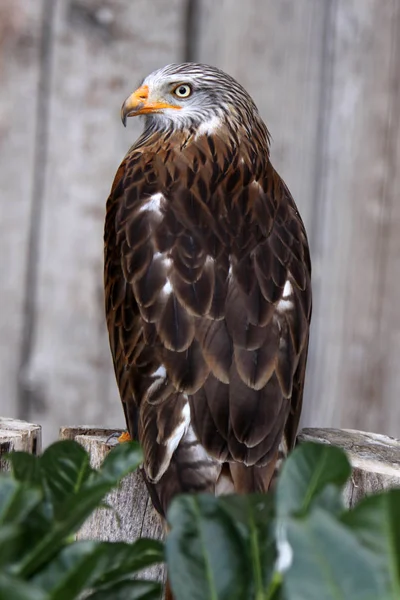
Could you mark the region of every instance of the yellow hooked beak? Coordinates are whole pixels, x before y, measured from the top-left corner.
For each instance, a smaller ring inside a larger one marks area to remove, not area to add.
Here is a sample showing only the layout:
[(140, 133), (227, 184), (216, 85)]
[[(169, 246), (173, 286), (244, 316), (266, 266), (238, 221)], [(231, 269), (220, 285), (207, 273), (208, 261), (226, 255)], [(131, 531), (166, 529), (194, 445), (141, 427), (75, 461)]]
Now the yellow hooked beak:
[(181, 107), (163, 102), (153, 101), (149, 101), (149, 90), (147, 84), (140, 87), (126, 99), (121, 108), (121, 117), (122, 123), (126, 126), (127, 117), (159, 112), (163, 109), (169, 108), (176, 109), (180, 109)]

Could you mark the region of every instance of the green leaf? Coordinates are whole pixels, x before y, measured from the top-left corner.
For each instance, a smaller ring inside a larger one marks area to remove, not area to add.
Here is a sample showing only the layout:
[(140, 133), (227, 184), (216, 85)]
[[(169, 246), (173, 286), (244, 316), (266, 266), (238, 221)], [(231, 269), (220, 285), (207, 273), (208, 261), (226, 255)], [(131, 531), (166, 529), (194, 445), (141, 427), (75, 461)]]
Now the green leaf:
[(219, 501), (222, 508), (228, 512), (240, 530), (246, 546), (246, 553), (249, 564), (249, 570), (253, 571), (254, 598), (265, 598), (271, 583), (276, 554), (274, 535), (275, 522), (273, 495), (257, 494), (250, 495), (230, 496), (220, 496)]
[(279, 517), (296, 514), (305, 514), (315, 502), (324, 507), (330, 508), (335, 505), (343, 508), (341, 500), (341, 491), (351, 473), (351, 466), (344, 452), (336, 447), (322, 444), (304, 443), (297, 447), (286, 460), (277, 483), (276, 496), (277, 513)]
[(19, 566), (18, 571), (22, 577), (30, 577), (59, 551), (71, 535), (75, 533), (99, 503), (112, 486), (106, 483), (97, 483), (97, 484), (74, 495), (69, 503), (68, 509), (64, 513), (59, 515), (59, 520), (54, 522), (52, 527), (24, 558)]
[[(136, 469), (141, 455), (136, 443), (121, 444), (113, 449), (106, 458), (100, 471), (91, 473), (89, 478), (86, 466), (87, 462), (81, 451), (75, 452), (77, 444), (70, 442), (60, 442), (53, 445), (53, 454), (60, 454), (47, 461), (43, 470), (47, 479), (53, 471), (53, 467), (58, 464), (61, 470), (67, 465), (67, 475), (57, 475), (57, 484), (52, 484), (52, 495), (57, 503), (61, 498), (63, 481), (65, 484), (64, 491), (70, 494), (67, 500), (60, 504), (54, 516), (55, 520), (53, 525), (40, 541), (24, 558), (19, 566), (18, 571), (23, 577), (33, 576), (46, 562), (60, 550), (70, 536), (76, 532), (86, 519), (101, 502), (106, 494), (128, 473)], [(72, 448), (69, 458), (65, 459), (65, 449)], [(89, 458), (84, 450), (86, 458)]]
[(4, 573), (0, 573), (0, 600), (48, 600), (48, 596), (41, 590), (34, 587), (31, 583), (27, 583)]
[(111, 452), (105, 458), (101, 467), (100, 471), (101, 479), (113, 482), (113, 485), (129, 473), (133, 472), (139, 466), (143, 459), (142, 451), (140, 445), (136, 442), (133, 441), (129, 442), (125, 442), (113, 448)]
[(19, 451), (10, 452), (7, 457), (11, 463), (13, 476), (18, 481), (27, 484), (35, 484), (40, 487), (41, 485), (40, 457), (35, 456), (27, 452)]
[(25, 543), (25, 539), (24, 532), (20, 525), (10, 524), (8, 525), (1, 525), (0, 530), (0, 568), (3, 568), (7, 565), (9, 565), (19, 559), (23, 550)]
[(58, 555), (54, 557), (38, 575), (33, 578), (33, 583), (49, 593), (49, 598), (56, 600), (68, 600), (74, 598), (89, 585), (91, 584), (95, 577), (101, 574), (101, 570), (105, 563), (98, 542), (92, 541), (82, 541), (73, 543), (62, 550)]
[(134, 580), (126, 580), (118, 583), (105, 589), (96, 591), (85, 598), (89, 600), (161, 600), (162, 594), (162, 585), (159, 583), (150, 581)]
[(34, 579), (34, 583), (51, 593), (51, 600), (68, 600), (76, 597), (79, 593), (88, 588), (104, 588), (125, 579), (144, 568), (163, 561), (163, 546), (159, 541), (142, 539), (132, 544), (88, 541), (82, 541), (71, 544), (62, 550)]
[(4, 476), (0, 478), (0, 526), (4, 523), (22, 523), (33, 509), (39, 504), (42, 496), (40, 490), (34, 487), (29, 487), (25, 484), (22, 484), (9, 476)]
[[(33, 487), (29, 488), (26, 484), (22, 484), (14, 479), (9, 475), (0, 477), (0, 566), (7, 565), (21, 558), (27, 547), (26, 543), (28, 524), (33, 518), (34, 511), (39, 505), (42, 496), (40, 490)], [(34, 541), (34, 535), (31, 540)]]
[(343, 515), (342, 520), (343, 524), (349, 527), (365, 550), (370, 555), (374, 565), (374, 571), (380, 579), (381, 589), (379, 598), (383, 598), (385, 594), (389, 597), (395, 599), (400, 598), (400, 490), (391, 490), (391, 491), (372, 496), (364, 499), (352, 510)]
[(98, 586), (114, 582), (124, 578), (152, 565), (164, 562), (164, 547), (163, 543), (156, 540), (142, 538), (131, 544), (121, 543), (103, 543), (103, 549), (106, 563), (101, 575), (93, 584)]
[(316, 507), (309, 515), (300, 519), (291, 519), (285, 524), (286, 528), (287, 541), (293, 553), (291, 567), (284, 573), (284, 592), (286, 600), (345, 600), (381, 600), (379, 578), (376, 573), (374, 561), (350, 530), (326, 511)]
[(49, 492), (54, 506), (56, 517), (58, 511), (63, 511), (70, 497), (78, 492), (94, 471), (90, 466), (90, 459), (88, 454), (81, 445), (71, 440), (64, 440), (55, 443), (47, 448), (40, 459), (40, 464), (42, 476), (46, 486)]
[(169, 577), (176, 600), (229, 600), (248, 598), (248, 593), (251, 582), (251, 574), (247, 568), (248, 563), (243, 539), (228, 512), (221, 507), (218, 498), (206, 495), (177, 497), (172, 503), (167, 517), (172, 529), (166, 540), (166, 551)]

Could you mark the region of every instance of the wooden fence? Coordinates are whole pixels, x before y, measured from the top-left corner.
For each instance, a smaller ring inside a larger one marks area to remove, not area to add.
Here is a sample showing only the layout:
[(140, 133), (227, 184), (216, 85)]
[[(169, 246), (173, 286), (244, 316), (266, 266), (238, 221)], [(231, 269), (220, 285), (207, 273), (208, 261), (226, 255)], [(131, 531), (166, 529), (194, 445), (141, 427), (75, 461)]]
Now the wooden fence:
[[(345, 451), (352, 466), (352, 474), (343, 491), (343, 499), (346, 507), (353, 507), (365, 496), (389, 489), (400, 487), (400, 441), (383, 435), (352, 430), (322, 429), (303, 429), (299, 434), (297, 440), (299, 444), (311, 441), (335, 446)], [(119, 486), (107, 496), (106, 503), (111, 508), (95, 510), (77, 533), (77, 539), (94, 539), (112, 541), (133, 541), (140, 537), (163, 538), (164, 528), (161, 520), (153, 506), (139, 469), (124, 478)], [(23, 450), (37, 455), (41, 453), (41, 430), (40, 426), (0, 417), (0, 471), (9, 469), (8, 461), (2, 459), (2, 455), (13, 450)], [(110, 440), (111, 430), (82, 427), (61, 427), (60, 432), (60, 439), (74, 440), (83, 446), (90, 456), (91, 466), (96, 469), (100, 467), (111, 447), (117, 443), (116, 439)], [(158, 567), (152, 570), (156, 577), (161, 575), (162, 569)]]
[(144, 75), (164, 64), (188, 59), (215, 64), (235, 76), (253, 96), (273, 135), (272, 160), (289, 186), (304, 216), (313, 253), (314, 312), (303, 424), (366, 429), (397, 435), (400, 428), (400, 305), (400, 53), (400, 0), (116, 0), (0, 0), (0, 413), (43, 423), (46, 442), (62, 422), (88, 422), (109, 427), (124, 426), (110, 359), (103, 314), (102, 275), (102, 236), (105, 202), (116, 167), (140, 129), (140, 123), (130, 123), (127, 131), (121, 127), (118, 108)]

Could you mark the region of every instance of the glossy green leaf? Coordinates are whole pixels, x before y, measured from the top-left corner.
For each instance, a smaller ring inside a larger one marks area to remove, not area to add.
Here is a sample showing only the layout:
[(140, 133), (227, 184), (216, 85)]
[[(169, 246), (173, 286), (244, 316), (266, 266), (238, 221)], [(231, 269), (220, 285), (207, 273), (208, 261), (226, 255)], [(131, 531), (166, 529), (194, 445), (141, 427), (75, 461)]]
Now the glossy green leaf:
[(82, 541), (71, 544), (62, 550), (34, 579), (34, 583), (51, 593), (50, 596), (52, 600), (68, 600), (75, 597), (82, 591), (88, 588), (103, 588), (123, 580), (141, 570), (152, 565), (163, 561), (163, 546), (161, 542), (142, 539), (132, 544), (88, 541)]
[(125, 580), (101, 590), (94, 591), (94, 592), (85, 598), (88, 600), (161, 600), (162, 596), (162, 587), (160, 583), (150, 581), (134, 580)]
[(39, 489), (32, 486), (30, 487), (17, 481), (10, 476), (6, 477), (0, 477), (0, 526), (3, 522), (7, 524), (14, 523), (22, 523), (27, 516), (40, 502), (42, 495)]
[(182, 496), (174, 500), (168, 513), (168, 520), (171, 526), (171, 531), (167, 538), (166, 551), (169, 577), (176, 600), (231, 600), (247, 598), (251, 583), (251, 572), (247, 569), (248, 562), (243, 538), (229, 513), (221, 507), (218, 498), (206, 495)]
[(92, 541), (79, 541), (66, 547), (56, 556), (47, 565), (38, 575), (33, 578), (33, 583), (39, 587), (47, 591), (51, 600), (68, 600), (77, 597), (79, 593), (92, 583), (100, 573), (105, 564), (98, 542)]
[(41, 486), (41, 480), (40, 457), (35, 456), (26, 452), (19, 451), (15, 451), (8, 454), (8, 458), (11, 464), (13, 476), (17, 480), (26, 484), (34, 484)]
[(26, 484), (20, 483), (9, 475), (0, 477), (0, 567), (14, 562), (22, 557), (27, 548), (26, 540), (27, 536), (34, 543), (35, 539), (35, 535), (27, 535), (31, 531), (30, 522), (34, 520), (34, 512), (38, 507), (42, 497), (40, 490), (35, 487), (30, 487)]
[(140, 446), (137, 442), (129, 441), (118, 445), (107, 455), (100, 469), (101, 479), (110, 481), (114, 485), (120, 479), (129, 473), (133, 472), (139, 466), (143, 459), (143, 454)]
[(248, 563), (248, 568), (252, 573), (252, 581), (250, 592), (256, 598), (266, 598), (268, 590), (270, 589), (276, 555), (274, 535), (275, 522), (274, 509), (274, 503), (272, 495), (258, 494), (250, 495), (228, 496), (220, 496), (219, 501), (222, 508), (228, 512), (240, 530), (246, 549), (246, 555)]
[(74, 495), (69, 503), (68, 509), (59, 515), (59, 520), (55, 521), (50, 529), (25, 557), (19, 566), (18, 570), (22, 577), (27, 577), (34, 575), (40, 567), (44, 565), (53, 556), (58, 553), (66, 541), (68, 537), (75, 533), (99, 503), (112, 486), (106, 483), (99, 483), (89, 488), (81, 491)]
[(380, 594), (381, 586), (375, 569), (376, 565), (374, 560), (348, 528), (341, 524), (336, 517), (319, 508), (315, 508), (304, 518), (290, 519), (286, 522), (287, 549), (291, 549), (292, 555), (291, 565), (284, 575), (284, 592), (286, 600), (346, 600), (383, 600)]
[(71, 440), (64, 440), (55, 443), (47, 448), (40, 459), (41, 473), (47, 489), (51, 495), (56, 517), (58, 512), (63, 512), (66, 504), (71, 496), (78, 493), (94, 470), (90, 466), (90, 459), (88, 454), (81, 445)]
[(351, 467), (345, 453), (337, 447), (326, 445), (310, 443), (304, 443), (297, 447), (286, 460), (277, 483), (276, 496), (277, 516), (282, 517), (292, 514), (305, 514), (317, 501), (319, 505), (329, 508), (338, 504), (342, 509), (341, 491), (351, 474)]
[(11, 524), (8, 525), (4, 524), (0, 526), (0, 570), (18, 560), (22, 553), (23, 549), (26, 544), (26, 539), (23, 528), (19, 525)]
[(47, 594), (43, 591), (37, 588), (31, 584), (23, 581), (4, 573), (0, 573), (0, 600), (49, 600)]
[[(76, 532), (86, 519), (101, 502), (106, 494), (128, 473), (136, 469), (141, 456), (137, 443), (130, 443), (122, 444), (114, 448), (105, 459), (103, 468), (97, 473), (93, 473), (88, 477), (87, 460), (80, 451), (75, 452), (76, 443), (67, 444), (59, 442), (53, 445), (53, 454), (59, 453), (59, 459), (55, 456), (46, 462), (43, 470), (47, 479), (54, 466), (58, 464), (62, 470), (66, 465), (67, 475), (59, 475), (52, 489), (52, 496), (56, 501), (58, 507), (54, 515), (54, 524), (38, 543), (24, 558), (19, 566), (18, 570), (22, 576), (26, 577), (34, 575), (40, 567), (44, 564), (62, 548), (67, 538)], [(64, 481), (67, 494), (67, 500), (61, 501), (62, 480)], [(67, 458), (65, 456), (67, 447), (73, 449)]]
[(379, 579), (381, 585), (379, 598), (388, 597), (395, 599), (400, 599), (400, 490), (393, 490), (366, 498), (352, 510), (343, 515), (342, 523), (348, 527), (357, 538), (360, 544), (369, 555), (374, 565), (374, 572)]
[(104, 544), (104, 555), (106, 559), (106, 564), (100, 577), (95, 581), (95, 585), (98, 586), (114, 582), (133, 574), (153, 565), (164, 562), (164, 546), (162, 542), (150, 539), (140, 539), (131, 544), (122, 543)]

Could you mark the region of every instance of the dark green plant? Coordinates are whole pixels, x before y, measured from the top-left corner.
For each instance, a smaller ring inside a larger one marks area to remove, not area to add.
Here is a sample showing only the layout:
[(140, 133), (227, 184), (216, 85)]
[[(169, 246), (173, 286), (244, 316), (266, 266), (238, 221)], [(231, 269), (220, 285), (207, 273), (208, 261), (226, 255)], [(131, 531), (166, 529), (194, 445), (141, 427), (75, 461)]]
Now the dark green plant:
[[(207, 495), (183, 496), (175, 499), (168, 514), (171, 530), (166, 542), (167, 567), (176, 600), (400, 600), (400, 490), (394, 490), (364, 499), (354, 510), (345, 510), (342, 499), (343, 488), (351, 472), (345, 453), (336, 448), (325, 445), (305, 444), (295, 450), (285, 464), (274, 494), (262, 495), (215, 497)], [(91, 469), (87, 453), (75, 442), (59, 442), (48, 448), (40, 459), (20, 452), (10, 455), (12, 473), (0, 476), (0, 600), (65, 600), (87, 598), (91, 600), (160, 599), (161, 588), (158, 583), (133, 579), (141, 569), (163, 561), (165, 547), (159, 542), (143, 539), (131, 544), (88, 541), (73, 542), (74, 534), (94, 509), (103, 503), (105, 494), (141, 462), (141, 451), (135, 443), (123, 444), (112, 450), (99, 471)]]
[(21, 452), (12, 453), (9, 457), (13, 473), (0, 476), (0, 600), (71, 600), (83, 596), (91, 600), (119, 599), (130, 600), (136, 599), (149, 600), (160, 598), (161, 584), (131, 578), (141, 569), (163, 561), (163, 545), (155, 540), (140, 540), (132, 544), (88, 541), (73, 541), (75, 533), (95, 508), (101, 505), (106, 494), (127, 474), (137, 468), (142, 458), (138, 443), (121, 444), (110, 452), (99, 471), (92, 470), (87, 452), (74, 441), (61, 441), (50, 446), (40, 458)]
[(400, 600), (400, 490), (393, 490), (365, 499), (352, 510), (345, 510), (342, 499), (344, 486), (350, 475), (351, 469), (345, 454), (335, 447), (307, 443), (297, 448), (285, 463), (274, 494), (214, 498), (210, 496), (185, 496), (175, 499), (169, 512), (171, 531), (166, 543), (166, 550), (168, 570), (176, 600), (315, 600)]

